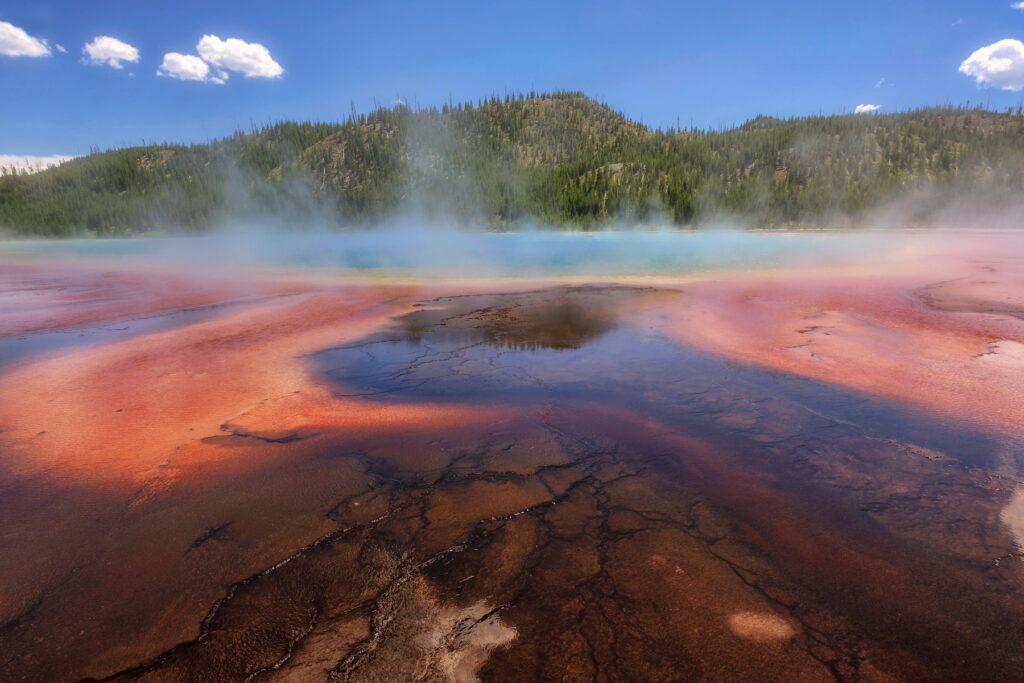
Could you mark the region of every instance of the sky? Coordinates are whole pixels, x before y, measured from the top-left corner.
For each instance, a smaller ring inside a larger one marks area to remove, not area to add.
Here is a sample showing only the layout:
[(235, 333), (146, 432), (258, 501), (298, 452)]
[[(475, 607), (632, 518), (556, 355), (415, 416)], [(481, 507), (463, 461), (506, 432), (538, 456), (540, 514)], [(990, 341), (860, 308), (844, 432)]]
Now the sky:
[(532, 0), (481, 2), (216, 1), (141, 2), (137, 0), (0, 0), (0, 159), (59, 156), (152, 142), (201, 142), (278, 120), (335, 120), (399, 100), (430, 106), (522, 91), (581, 90), (648, 126), (727, 128), (760, 114), (784, 116), (861, 111), (864, 115), (943, 103), (979, 103), (998, 110), (1024, 101), (1024, 4), (1012, 0), (724, 1), (628, 2)]

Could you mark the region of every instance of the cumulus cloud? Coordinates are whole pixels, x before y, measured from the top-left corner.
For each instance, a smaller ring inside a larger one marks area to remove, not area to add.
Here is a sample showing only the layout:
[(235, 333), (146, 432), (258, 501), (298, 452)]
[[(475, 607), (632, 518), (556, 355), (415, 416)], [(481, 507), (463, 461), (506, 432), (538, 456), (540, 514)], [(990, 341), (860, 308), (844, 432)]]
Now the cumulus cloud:
[(58, 165), (73, 158), (72, 156), (59, 155), (43, 156), (21, 155), (10, 155), (0, 154), (0, 174), (5, 172), (26, 173), (31, 173), (38, 172), (47, 168)]
[(246, 78), (279, 78), (284, 72), (283, 68), (273, 59), (269, 50), (259, 43), (249, 43), (236, 38), (221, 39), (214, 35), (204, 35), (197, 45), (197, 51), (200, 57), (211, 65), (223, 71), (231, 71), (243, 74)]
[(214, 35), (203, 35), (196, 47), (198, 55), (185, 55), (178, 53), (167, 53), (157, 72), (159, 76), (165, 76), (185, 80), (222, 84), (227, 81), (231, 72), (240, 73), (247, 78), (279, 78), (285, 70), (273, 59), (269, 51), (263, 45), (256, 43), (249, 43), (236, 38), (221, 39)]
[(209, 65), (197, 56), (171, 52), (165, 54), (162, 62), (158, 68), (157, 75), (181, 80), (205, 82), (223, 83), (224, 81), (215, 75), (211, 76)]
[(64, 46), (60, 44), (56, 44), (55, 47), (58, 53), (64, 54), (68, 51), (64, 48)]
[(123, 62), (137, 63), (140, 58), (139, 50), (130, 44), (109, 36), (97, 36), (82, 48), (86, 63), (93, 65), (106, 65), (118, 70), (123, 69)]
[(1024, 11), (1024, 1), (1020, 1), (1022, 2), (1016, 2), (1012, 4), (1011, 3), (1011, 8), (1019, 10)]
[(46, 40), (32, 37), (22, 29), (7, 22), (0, 21), (0, 55), (14, 57), (46, 57), (52, 53)]
[(854, 114), (860, 114), (873, 113), (879, 111), (881, 108), (881, 106), (876, 104), (857, 104), (854, 110)]
[(1015, 92), (1024, 90), (1024, 43), (1016, 39), (1003, 39), (975, 51), (959, 66), (959, 72), (974, 78), (978, 85), (989, 86)]

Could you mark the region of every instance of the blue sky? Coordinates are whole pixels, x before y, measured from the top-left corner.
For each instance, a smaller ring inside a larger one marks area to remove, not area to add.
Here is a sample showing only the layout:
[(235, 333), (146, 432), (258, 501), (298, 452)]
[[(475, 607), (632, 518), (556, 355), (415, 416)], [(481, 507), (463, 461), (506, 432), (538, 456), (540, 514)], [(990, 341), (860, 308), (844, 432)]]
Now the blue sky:
[[(994, 75), (984, 54), (971, 75), (958, 70), (976, 50), (1005, 39), (1024, 40), (1024, 11), (1010, 7), (1013, 0), (808, 2), (602, 2), (326, 2), (210, 2), (0, 0), (0, 22), (7, 22), (9, 53), (14, 28), (47, 45), (49, 56), (0, 56), (0, 154), (31, 155), (71, 154), (150, 141), (202, 141), (277, 119), (343, 119), (353, 104), (360, 112), (400, 97), (423, 105), (466, 100), (509, 91), (581, 89), (632, 117), (656, 126), (728, 127), (760, 113), (790, 115), (852, 111), (857, 104), (877, 104), (884, 112), (921, 105), (971, 101), (1001, 108), (1022, 101), (1024, 92), (1002, 88), (1024, 86), (1024, 44), (1003, 43), (1010, 70)], [(86, 65), (83, 46), (104, 35), (138, 51), (138, 60)], [(204, 82), (156, 75), (167, 53), (177, 53), (191, 65), (210, 72)], [(217, 37), (212, 49), (197, 50), (205, 35)], [(232, 44), (257, 61), (238, 62)], [(978, 85), (979, 72), (989, 85)]]

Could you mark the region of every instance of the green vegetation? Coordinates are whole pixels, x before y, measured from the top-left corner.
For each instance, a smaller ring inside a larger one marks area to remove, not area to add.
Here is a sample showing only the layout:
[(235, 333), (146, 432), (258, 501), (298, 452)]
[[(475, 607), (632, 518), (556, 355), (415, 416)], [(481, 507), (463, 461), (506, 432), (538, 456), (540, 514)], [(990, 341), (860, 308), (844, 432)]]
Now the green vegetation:
[(939, 201), (955, 192), (995, 202), (1014, 198), (1024, 189), (1024, 118), (1020, 110), (1003, 114), (962, 107), (933, 108), (888, 115), (833, 115), (780, 120), (761, 116), (731, 131), (651, 130), (576, 92), (492, 98), (479, 103), (413, 111), (405, 105), (352, 116), (343, 123), (282, 123), (201, 146), (155, 145), (92, 154), (38, 174), (0, 176), (0, 227), (37, 235), (126, 234), (174, 228), (196, 231), (225, 220), (267, 217), (301, 223), (357, 224), (378, 222), (402, 210), (502, 227), (530, 221), (587, 227), (608, 221), (642, 221), (663, 218), (679, 225), (694, 225), (727, 213), (762, 226), (808, 226), (860, 213), (918, 190)]

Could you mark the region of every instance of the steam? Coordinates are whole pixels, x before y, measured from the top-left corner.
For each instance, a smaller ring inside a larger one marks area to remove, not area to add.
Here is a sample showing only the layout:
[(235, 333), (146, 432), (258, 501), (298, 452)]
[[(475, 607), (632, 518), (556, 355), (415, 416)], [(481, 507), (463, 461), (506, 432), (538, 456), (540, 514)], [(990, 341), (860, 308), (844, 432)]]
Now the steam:
[[(395, 182), (380, 189), (382, 207), (395, 199), (400, 207), (392, 218), (375, 217), (373, 226), (353, 223), (323, 179), (296, 162), (284, 162), (266, 175), (257, 173), (241, 159), (218, 158), (210, 190), (216, 197), (217, 214), (208, 217), (217, 226), (202, 236), (186, 234), (169, 223), (178, 197), (171, 188), (154, 200), (144, 225), (163, 226), (163, 236), (132, 239), (30, 240), (0, 242), (0, 257), (45, 257), (99, 263), (180, 270), (196, 277), (226, 272), (315, 271), (324, 275), (435, 278), (678, 275), (708, 270), (781, 268), (807, 264), (823, 266), (900, 258), (950, 241), (936, 233), (1020, 229), (1024, 210), (1013, 192), (994, 195), (989, 187), (992, 174), (1022, 172), (1024, 156), (1008, 151), (985, 174), (969, 173), (954, 186), (933, 187), (924, 182), (906, 189), (902, 197), (869, 211), (852, 214), (843, 210), (843, 197), (823, 197), (823, 205), (835, 210), (822, 218), (822, 230), (756, 231), (747, 228), (763, 223), (756, 210), (742, 216), (715, 213), (713, 177), (704, 187), (704, 221), (698, 230), (680, 229), (659, 213), (656, 201), (637, 214), (647, 217), (641, 225), (630, 215), (594, 231), (523, 223), (522, 217), (496, 215), (494, 187), (481, 185), (479, 170), (468, 166), (467, 131), (458, 129), (452, 118), (433, 110), (415, 112), (402, 102), (393, 108), (400, 121), (387, 133), (406, 136)], [(832, 142), (821, 137), (805, 136), (794, 140), (788, 170), (810, 176), (823, 171)], [(498, 178), (503, 193), (525, 192), (522, 178), (497, 160), (484, 177)], [(844, 152), (866, 160), (876, 153), (869, 140), (852, 135), (842, 142)], [(769, 206), (768, 187), (751, 187), (763, 214)], [(497, 221), (506, 231), (488, 229)], [(923, 238), (912, 231), (928, 231)]]
[[(217, 227), (200, 236), (181, 233), (131, 239), (32, 240), (0, 242), (0, 256), (32, 256), (135, 267), (153, 267), (188, 273), (192, 277), (223, 274), (310, 273), (325, 276), (419, 278), (523, 278), (673, 276), (705, 271), (842, 265), (920, 257), (923, 250), (947, 249), (953, 233), (1020, 229), (1024, 206), (975, 200), (968, 184), (944, 195), (923, 187), (857, 218), (838, 211), (824, 222), (822, 230), (751, 231), (757, 217), (720, 215), (715, 222), (695, 230), (682, 230), (655, 212), (646, 224), (623, 221), (591, 231), (533, 224), (502, 231), (488, 229), (490, 212), (470, 170), (459, 166), (461, 138), (448, 129), (441, 117), (419, 119), (405, 132), (409, 137), (401, 184), (395, 189), (401, 196), (400, 216), (368, 226), (353, 225), (307, 171), (294, 167), (270, 181), (228, 161), (217, 175), (221, 212), (215, 219)], [(822, 154), (814, 139), (806, 138), (795, 148), (801, 163), (816, 164)], [(153, 224), (161, 224), (156, 207)]]
[(662, 228), (619, 229), (588, 232), (538, 229), (498, 232), (458, 228), (409, 220), (370, 230), (331, 232), (319, 230), (295, 231), (284, 226), (237, 224), (200, 237), (174, 237), (48, 241), (34, 240), (12, 241), (0, 245), (0, 256), (30, 257), (179, 270), (196, 274), (303, 272), (334, 276), (436, 278), (551, 278), (577, 276), (600, 277), (656, 275), (668, 276), (720, 269), (760, 269), (804, 265), (832, 265), (901, 258), (909, 252), (920, 253), (922, 247), (938, 249), (951, 235), (940, 236), (934, 228), (928, 231), (876, 230), (853, 232), (757, 232), (725, 228), (690, 231)]

